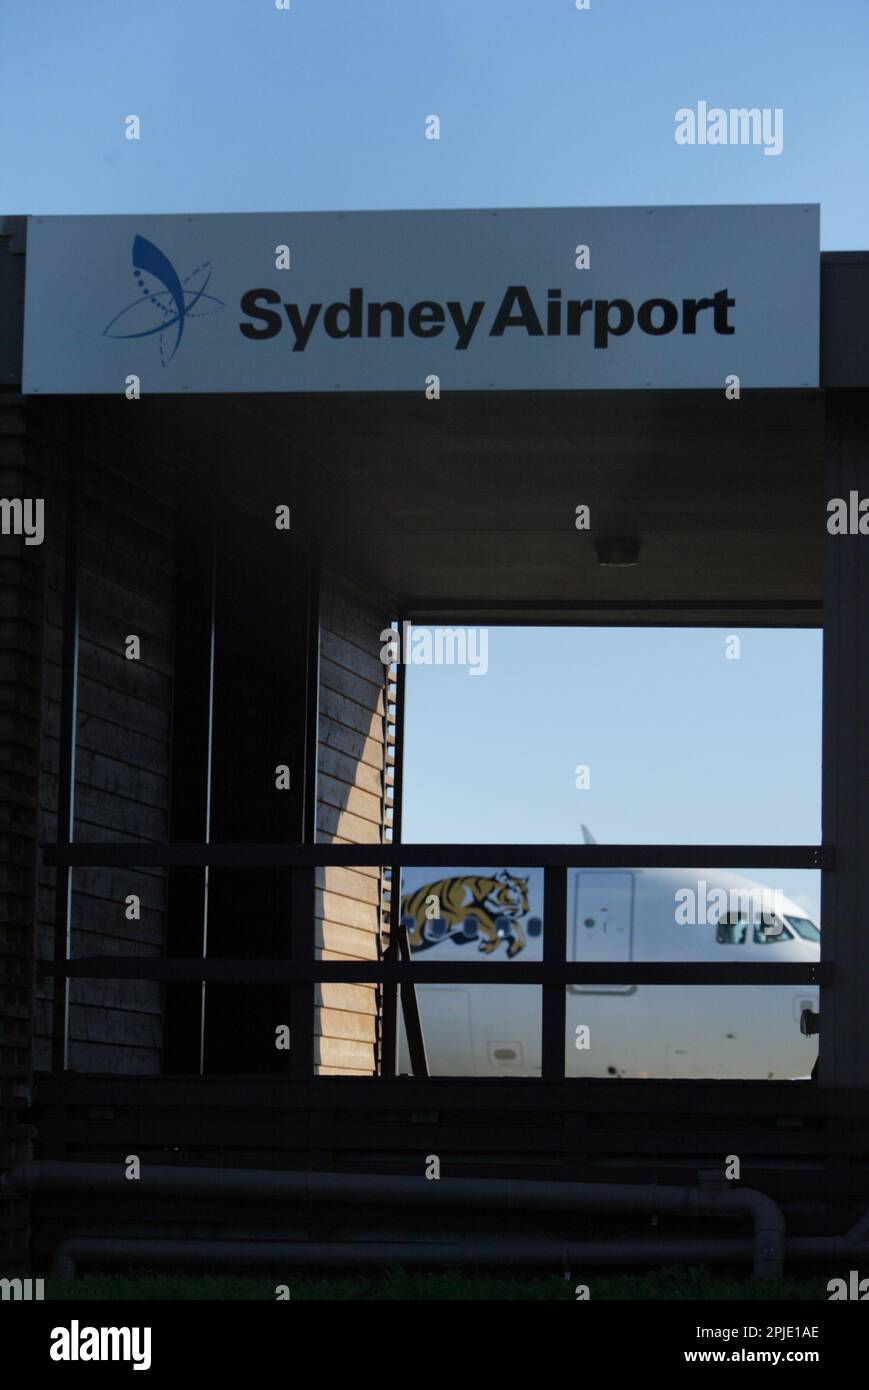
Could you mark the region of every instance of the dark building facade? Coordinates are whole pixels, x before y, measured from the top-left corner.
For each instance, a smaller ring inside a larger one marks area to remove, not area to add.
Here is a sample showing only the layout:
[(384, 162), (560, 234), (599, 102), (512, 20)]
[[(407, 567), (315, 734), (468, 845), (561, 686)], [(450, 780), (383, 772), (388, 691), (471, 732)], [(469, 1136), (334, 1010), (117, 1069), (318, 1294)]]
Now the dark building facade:
[[(558, 870), (568, 862), (689, 863), (674, 847), (544, 847), (552, 948), (538, 979), (544, 990), (544, 1075), (539, 1083), (480, 1085), (394, 1077), (399, 958), (389, 885), (400, 833), (402, 676), (381, 661), (382, 630), (398, 621), (822, 625), (824, 633), (824, 843), (780, 850), (780, 863), (824, 870), (820, 1065), (815, 1083), (705, 1087), (711, 1137), (679, 1171), (709, 1164), (730, 1124), (755, 1137), (758, 1169), (774, 1187), (777, 1160), (805, 1155), (815, 1167), (804, 1187), (778, 1174), (778, 1195), (830, 1197), (833, 1225), (869, 1196), (859, 1157), (869, 1130), (869, 942), (862, 907), (869, 884), (869, 784), (862, 771), (869, 738), (869, 642), (862, 619), (869, 588), (868, 540), (826, 532), (826, 500), (869, 491), (869, 252), (821, 256), (821, 387), (749, 391), (737, 405), (713, 391), (462, 391), (433, 405), (406, 392), (158, 397), (21, 395), (24, 224), (10, 219), (0, 237), (0, 485), (4, 497), (45, 499), (44, 540), (2, 537), (0, 773), (2, 779), (0, 1165), (7, 1172), (28, 1158), (117, 1159), (139, 1152), (225, 1162), (401, 1171), (412, 1145), (432, 1145), (484, 1173), (508, 1161), (539, 1177), (545, 1146), (552, 1176), (599, 1176), (612, 1133), (589, 1145), (587, 1130), (635, 1107), (637, 1131), (651, 1113), (668, 1117), (667, 1137), (634, 1150), (633, 1177), (649, 1182), (672, 1168), (702, 1089), (592, 1085), (563, 1080), (564, 977), (558, 974)], [(642, 537), (644, 568), (618, 571), (577, 556), (570, 517), (587, 500), (608, 533)], [(0, 1217), (1, 1260), (18, 1271), (30, 1251), (32, 1207), (26, 1191), (4, 1188)], [(43, 1260), (74, 1221), (69, 1203), (38, 1197), (35, 1255)], [(790, 1118), (792, 1147), (761, 1129), (769, 1114)], [(91, 1228), (105, 1230), (113, 1218), (94, 1201)], [(678, 977), (703, 987), (699, 967)], [(275, 1046), (284, 1025), (293, 1045)]]

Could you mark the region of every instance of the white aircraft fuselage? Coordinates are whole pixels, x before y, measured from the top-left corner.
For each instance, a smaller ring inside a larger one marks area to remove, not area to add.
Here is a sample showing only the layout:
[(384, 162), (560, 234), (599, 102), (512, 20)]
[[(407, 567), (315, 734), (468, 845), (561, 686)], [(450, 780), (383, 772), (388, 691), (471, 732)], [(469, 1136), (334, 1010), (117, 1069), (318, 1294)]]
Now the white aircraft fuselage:
[[(802, 1011), (819, 1009), (816, 985), (623, 985), (568, 985), (564, 1068), (568, 1077), (806, 1078), (817, 1056), (817, 1038), (801, 1034)], [(797, 903), (766, 886), (725, 870), (624, 870), (586, 869), (568, 871), (568, 959), (576, 961), (778, 962), (815, 964), (820, 958), (820, 932)], [(403, 907), (416, 960), (424, 971), (426, 960), (475, 962), (483, 977), (488, 960), (542, 960), (543, 870), (405, 870), (402, 877)], [(541, 988), (527, 985), (420, 985), (417, 990), (430, 1074), (463, 1076), (535, 1076), (541, 1071)], [(411, 1071), (402, 1029), (400, 1071)], [(499, 885), (484, 898), (487, 882)]]

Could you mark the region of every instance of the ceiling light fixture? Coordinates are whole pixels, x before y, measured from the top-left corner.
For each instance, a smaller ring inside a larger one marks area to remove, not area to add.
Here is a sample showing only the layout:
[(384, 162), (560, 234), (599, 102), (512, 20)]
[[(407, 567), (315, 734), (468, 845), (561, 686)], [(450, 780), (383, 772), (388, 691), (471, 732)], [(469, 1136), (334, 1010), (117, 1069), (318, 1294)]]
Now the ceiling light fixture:
[(637, 565), (641, 542), (637, 539), (601, 539), (594, 542), (598, 561), (601, 566), (614, 567), (625, 567)]

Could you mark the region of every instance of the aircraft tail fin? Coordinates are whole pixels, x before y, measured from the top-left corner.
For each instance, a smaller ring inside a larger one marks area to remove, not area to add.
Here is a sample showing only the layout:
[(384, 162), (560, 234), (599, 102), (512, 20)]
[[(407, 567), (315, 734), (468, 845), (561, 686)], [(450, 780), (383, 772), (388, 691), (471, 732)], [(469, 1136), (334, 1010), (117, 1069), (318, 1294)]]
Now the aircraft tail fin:
[(581, 828), (584, 844), (589, 845), (596, 845), (597, 843), (595, 839), (587, 827), (583, 824)]

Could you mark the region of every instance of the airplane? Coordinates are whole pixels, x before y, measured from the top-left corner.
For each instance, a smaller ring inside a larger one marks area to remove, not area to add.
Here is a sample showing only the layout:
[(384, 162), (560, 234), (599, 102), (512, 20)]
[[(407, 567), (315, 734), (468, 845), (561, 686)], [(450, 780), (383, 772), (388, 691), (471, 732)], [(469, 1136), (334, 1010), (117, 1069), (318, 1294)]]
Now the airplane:
[[(568, 985), (564, 1072), (569, 1077), (808, 1079), (817, 1056), (817, 1037), (804, 1032), (804, 1012), (818, 1013), (818, 989), (814, 986), (615, 985)], [(820, 930), (797, 903), (764, 885), (732, 872), (718, 870), (594, 869), (568, 870), (568, 960), (799, 962), (815, 964), (820, 958)], [(403, 869), (401, 911), (415, 962), (473, 960), (484, 973), (487, 960), (541, 961), (543, 945), (543, 870)], [(416, 988), (430, 1074), (457, 1076), (540, 1076), (542, 989), (528, 985), (423, 984)], [(399, 1073), (412, 1072), (403, 1023), (399, 1043)], [(692, 922), (691, 906), (701, 908), (697, 925)], [(596, 843), (584, 826), (585, 843)]]

